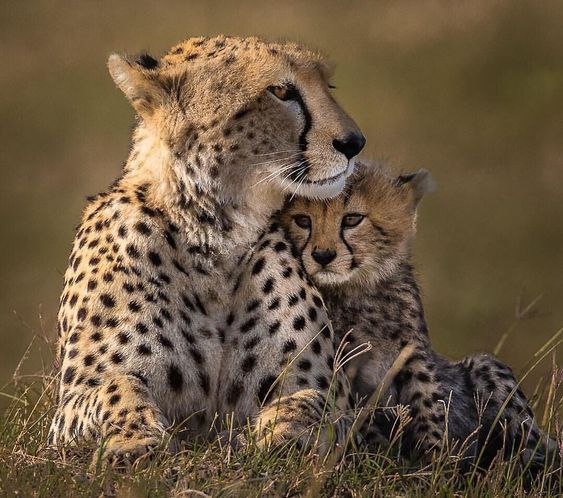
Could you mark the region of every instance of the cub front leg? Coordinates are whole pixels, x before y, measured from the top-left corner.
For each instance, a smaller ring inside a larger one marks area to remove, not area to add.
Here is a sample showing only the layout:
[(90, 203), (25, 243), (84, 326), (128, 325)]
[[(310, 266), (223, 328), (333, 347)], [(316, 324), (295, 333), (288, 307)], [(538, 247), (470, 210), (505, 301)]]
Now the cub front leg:
[(332, 331), (320, 294), (307, 278), (299, 260), (275, 221), (258, 241), (253, 252), (242, 262), (243, 268), (234, 285), (232, 311), (227, 320), (229, 344), (227, 380), (223, 385), (223, 393), (220, 397), (227, 404), (223, 412), (234, 412), (239, 423), (243, 423), (246, 417), (251, 416), (258, 446), (278, 445), (283, 442), (293, 441), (301, 445), (326, 448), (329, 443), (343, 441), (348, 423), (339, 411), (346, 407), (347, 392), (342, 374), (334, 369), (335, 350)]

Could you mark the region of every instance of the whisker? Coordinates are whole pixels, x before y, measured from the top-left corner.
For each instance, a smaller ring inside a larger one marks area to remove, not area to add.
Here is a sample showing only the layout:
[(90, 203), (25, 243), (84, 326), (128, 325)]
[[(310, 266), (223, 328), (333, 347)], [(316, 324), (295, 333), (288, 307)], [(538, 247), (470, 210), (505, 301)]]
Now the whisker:
[(267, 153), (257, 154), (255, 155), (259, 156), (263, 156), (276, 155), (284, 153), (292, 152), (293, 153), (297, 153), (301, 154), (303, 152), (298, 149), (286, 149), (288, 150), (284, 150)]
[(269, 174), (264, 178), (263, 178), (253, 185), (250, 187), (254, 187), (262, 183), (273, 180), (275, 177), (280, 175), (286, 171), (291, 169), (294, 167), (295, 163), (293, 162), (291, 163), (286, 165), (282, 165), (281, 167), (277, 169), (273, 172)]
[[(297, 172), (297, 176), (299, 175), (307, 169), (304, 166), (306, 162), (307, 161), (302, 161), (294, 166)], [(292, 180), (290, 180), (284, 188), (282, 192), (284, 192), (295, 182)], [(292, 171), (284, 177), (282, 181), (282, 183), (287, 181), (290, 176), (295, 172), (293, 171)], [(300, 172), (299, 168), (302, 168)]]
[(281, 162), (296, 158), (299, 156), (297, 155), (292, 155), (294, 156), (280, 157), (282, 158), (272, 159), (268, 159), (268, 160), (255, 163), (252, 163), (253, 166), (255, 166), (267, 164), (274, 164), (278, 162)]

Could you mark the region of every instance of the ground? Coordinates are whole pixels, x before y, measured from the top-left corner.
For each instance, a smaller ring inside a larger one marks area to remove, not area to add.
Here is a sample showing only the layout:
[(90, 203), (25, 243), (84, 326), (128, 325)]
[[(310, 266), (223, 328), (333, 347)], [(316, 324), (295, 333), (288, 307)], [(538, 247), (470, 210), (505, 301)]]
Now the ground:
[[(389, 455), (370, 456), (354, 448), (348, 450), (344, 458), (331, 458), (323, 463), (291, 446), (269, 453), (255, 450), (235, 451), (218, 443), (187, 449), (174, 456), (159, 454), (145, 467), (122, 469), (90, 467), (91, 448), (81, 448), (77, 455), (47, 453), (44, 448), (54, 403), (52, 393), (53, 377), (42, 374), (32, 378), (15, 376), (15, 386), (4, 387), (0, 394), (13, 397), (9, 407), (0, 419), (0, 496), (48, 497), (55, 496), (82, 496), (89, 497), (110, 496), (127, 497), (248, 496), (370, 496), (474, 496), (482, 497), (557, 496), (563, 489), (548, 489), (544, 478), (527, 490), (523, 480), (512, 476), (513, 466), (511, 462), (498, 465), (486, 474), (469, 475), (463, 484), (451, 471), (455, 459), (445, 453), (424, 468), (409, 467), (397, 464)], [(557, 387), (558, 372), (550, 383), (544, 382), (545, 394), (537, 399), (543, 409), (534, 406), (540, 418), (556, 420), (555, 414), (562, 401), (561, 386)], [(538, 356), (544, 356), (559, 339), (560, 333)]]

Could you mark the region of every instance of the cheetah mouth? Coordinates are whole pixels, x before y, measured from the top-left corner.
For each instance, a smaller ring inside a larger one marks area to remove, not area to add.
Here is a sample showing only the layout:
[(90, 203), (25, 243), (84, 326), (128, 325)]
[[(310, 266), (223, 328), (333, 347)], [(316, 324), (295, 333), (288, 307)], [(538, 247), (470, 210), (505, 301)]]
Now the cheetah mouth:
[(353, 170), (354, 165), (352, 160), (341, 171), (334, 175), (317, 180), (302, 178), (296, 182), (294, 181), (287, 187), (297, 195), (312, 199), (327, 199), (334, 198), (342, 192), (345, 186), (346, 179)]
[(323, 286), (337, 285), (348, 280), (348, 276), (342, 275), (341, 273), (337, 272), (327, 269), (322, 269), (310, 275), (315, 284)]
[(302, 184), (322, 186), (337, 182), (347, 176), (348, 173), (351, 168), (349, 162), (346, 167), (339, 173), (330, 177), (319, 180), (309, 180), (305, 179)]

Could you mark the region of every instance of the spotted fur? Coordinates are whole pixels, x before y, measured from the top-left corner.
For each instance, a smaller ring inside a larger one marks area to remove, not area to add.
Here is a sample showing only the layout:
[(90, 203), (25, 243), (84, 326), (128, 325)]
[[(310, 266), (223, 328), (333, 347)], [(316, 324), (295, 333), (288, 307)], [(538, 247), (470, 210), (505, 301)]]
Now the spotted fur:
[[(320, 402), (334, 409), (327, 385), (332, 375), (332, 344), (323, 303), (272, 216), (281, 207), (286, 191), (322, 198), (339, 194), (364, 141), (358, 129), (329, 94), (327, 67), (321, 57), (294, 44), (271, 44), (253, 38), (188, 38), (159, 60), (143, 55), (135, 59), (112, 55), (108, 63), (111, 76), (135, 108), (138, 118), (131, 151), (121, 177), (106, 191), (90, 200), (76, 235), (60, 301), (58, 367), (60, 371), (59, 403), (49, 434), (53, 445), (91, 438), (103, 441), (108, 453), (138, 452), (158, 445), (172, 430), (184, 438), (207, 437), (227, 416), (241, 425), (252, 419), (262, 442), (266, 426), (271, 440), (297, 439), (321, 420)], [(281, 412), (285, 423), (274, 424)], [(288, 303), (288, 293), (298, 296)]]
[[(345, 192), (333, 200), (324, 203), (300, 199), (288, 205), (282, 215), (283, 223), (302, 256), (308, 274), (321, 290), (335, 328), (337, 340), (349, 341), (348, 351), (370, 342), (373, 348), (349, 362), (347, 370), (352, 382), (352, 404), (361, 405), (378, 389), (385, 374), (406, 344), (414, 345), (414, 350), (392, 382), (390, 390), (382, 395), (387, 407), (377, 411), (370, 423), (363, 428), (363, 438), (371, 445), (389, 444), (397, 427), (395, 416), (397, 404), (408, 406), (411, 419), (404, 433), (403, 453), (410, 457), (423, 456), (427, 458), (446, 442), (452, 450), (466, 457), (465, 463), (479, 461), (479, 465), (488, 466), (501, 450), (504, 457), (518, 451), (526, 461), (542, 466), (548, 452), (555, 449), (555, 442), (540, 432), (527, 400), (510, 368), (490, 354), (473, 354), (456, 363), (433, 351), (428, 333), (421, 297), (410, 260), (410, 243), (415, 234), (417, 205), (424, 193), (432, 188), (431, 178), (424, 169), (411, 175), (393, 178), (377, 166), (358, 166)], [(550, 457), (557, 458), (553, 450)]]

